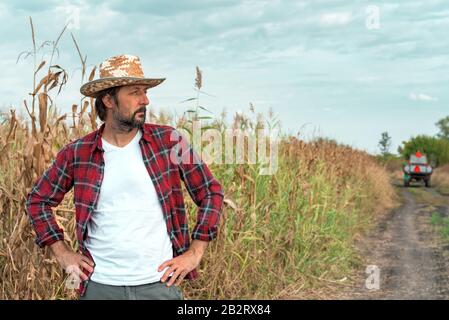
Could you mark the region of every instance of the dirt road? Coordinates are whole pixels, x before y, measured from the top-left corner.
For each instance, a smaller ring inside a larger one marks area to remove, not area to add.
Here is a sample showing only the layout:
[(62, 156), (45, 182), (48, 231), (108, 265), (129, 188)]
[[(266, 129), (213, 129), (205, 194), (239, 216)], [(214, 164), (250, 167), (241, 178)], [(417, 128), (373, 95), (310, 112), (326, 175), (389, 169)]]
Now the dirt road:
[(374, 289), (368, 290), (364, 281), (369, 277), (364, 267), (357, 278), (357, 285), (346, 298), (351, 299), (449, 299), (449, 243), (444, 241), (441, 235), (431, 223), (432, 213), (446, 218), (449, 214), (449, 197), (440, 195), (435, 189), (418, 186), (404, 188), (398, 183), (397, 187), (403, 201), (402, 205), (381, 219), (375, 229), (360, 244), (360, 249), (367, 265), (374, 265), (379, 268), (380, 274), (378, 285), (379, 289), (376, 288), (375, 274), (369, 278), (374, 280), (367, 285)]

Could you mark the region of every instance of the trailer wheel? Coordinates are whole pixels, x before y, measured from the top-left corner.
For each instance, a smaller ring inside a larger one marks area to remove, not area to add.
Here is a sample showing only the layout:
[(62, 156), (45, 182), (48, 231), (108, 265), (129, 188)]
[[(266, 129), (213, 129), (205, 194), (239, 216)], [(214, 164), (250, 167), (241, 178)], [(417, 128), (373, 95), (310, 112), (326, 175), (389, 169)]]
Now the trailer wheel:
[(431, 187), (431, 183), (430, 178), (425, 180), (425, 185), (427, 188)]

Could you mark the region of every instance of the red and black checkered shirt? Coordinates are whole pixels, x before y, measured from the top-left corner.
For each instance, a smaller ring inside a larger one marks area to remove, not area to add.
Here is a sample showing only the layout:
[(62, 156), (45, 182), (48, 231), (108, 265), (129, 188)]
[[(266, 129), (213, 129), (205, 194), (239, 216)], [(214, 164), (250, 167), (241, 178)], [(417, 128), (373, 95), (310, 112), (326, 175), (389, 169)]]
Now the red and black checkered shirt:
[[(182, 179), (194, 202), (199, 208), (195, 226), (191, 235), (192, 239), (211, 241), (216, 237), (223, 201), (223, 191), (220, 185), (212, 175), (206, 164), (202, 162), (185, 139), (173, 127), (151, 124), (144, 124), (142, 137), (139, 143), (144, 163), (154, 185), (167, 225), (167, 230), (173, 246), (174, 257), (184, 253), (190, 246), (190, 236), (181, 185)], [(99, 129), (64, 146), (58, 153), (53, 163), (37, 182), (28, 195), (26, 204), (27, 212), (36, 233), (36, 242), (41, 248), (60, 240), (64, 240), (64, 232), (56, 221), (51, 208), (59, 205), (66, 193), (74, 186), (74, 200), (76, 215), (76, 235), (80, 252), (93, 260), (92, 256), (87, 249), (84, 242), (87, 236), (87, 226), (91, 216), (96, 207), (104, 174), (104, 161), (101, 137), (104, 127), (104, 123)], [(78, 293), (84, 295), (88, 280), (81, 282)], [(193, 270), (185, 278), (192, 279), (197, 278), (197, 270)], [(90, 279), (91, 273), (84, 269), (83, 271)]]

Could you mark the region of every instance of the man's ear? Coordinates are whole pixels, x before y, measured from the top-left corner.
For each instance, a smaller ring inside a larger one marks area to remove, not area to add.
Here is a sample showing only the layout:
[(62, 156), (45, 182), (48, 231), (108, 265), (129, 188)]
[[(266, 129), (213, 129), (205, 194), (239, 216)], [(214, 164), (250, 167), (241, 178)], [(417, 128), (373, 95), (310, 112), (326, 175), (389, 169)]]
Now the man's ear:
[(112, 104), (114, 103), (111, 95), (108, 94), (106, 95), (102, 98), (103, 103), (105, 106), (106, 107), (112, 109), (114, 105)]

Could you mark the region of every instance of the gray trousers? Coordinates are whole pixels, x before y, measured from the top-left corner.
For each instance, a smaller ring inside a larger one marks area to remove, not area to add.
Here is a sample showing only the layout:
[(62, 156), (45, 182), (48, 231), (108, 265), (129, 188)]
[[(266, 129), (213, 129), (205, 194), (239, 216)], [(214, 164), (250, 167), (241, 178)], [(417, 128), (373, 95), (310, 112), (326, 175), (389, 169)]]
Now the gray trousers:
[(183, 300), (183, 296), (180, 288), (173, 285), (167, 288), (166, 283), (159, 282), (134, 286), (118, 286), (101, 284), (90, 280), (87, 285), (85, 295), (80, 297), (79, 300)]

